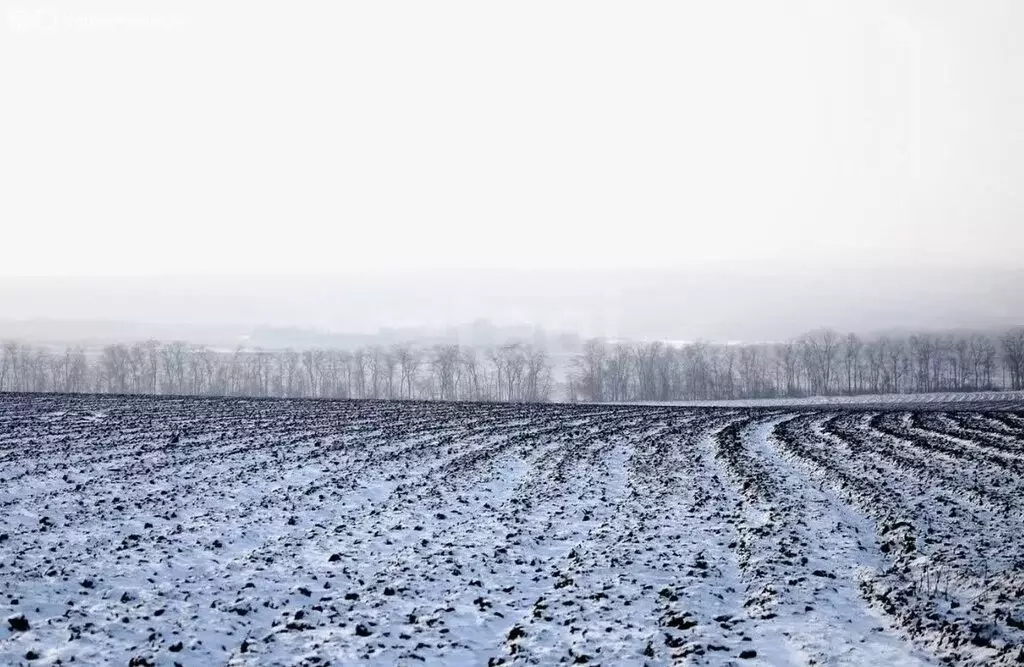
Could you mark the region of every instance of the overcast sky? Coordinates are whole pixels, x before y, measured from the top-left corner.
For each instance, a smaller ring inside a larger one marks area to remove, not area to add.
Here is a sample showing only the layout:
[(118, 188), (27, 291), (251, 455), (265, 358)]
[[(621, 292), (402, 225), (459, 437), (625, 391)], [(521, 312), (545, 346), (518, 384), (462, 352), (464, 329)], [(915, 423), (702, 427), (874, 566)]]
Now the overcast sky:
[(640, 2), (383, 2), (302, 3), (13, 3), (2, 42), (3, 275), (283, 272), (432, 267), (559, 267), (684, 266), (717, 261), (885, 261), (1019, 265), (1024, 242), (1024, 68), (1024, 3), (1014, 0)]
[[(867, 331), (888, 326), (983, 326), (1024, 320), (1014, 285), (1024, 264), (1024, 3), (1014, 0), (615, 2), (396, 2), (385, 0), (310, 4), (133, 2), (12, 3), (0, 42), (3, 100), (0, 110), (0, 318), (58, 317), (183, 322), (248, 322), (368, 330), (387, 325), (436, 325), (481, 317), (576, 328), (586, 333), (658, 337), (773, 338), (821, 323)], [(676, 272), (610, 273), (642, 267)], [(252, 275), (306, 277), (259, 281)]]

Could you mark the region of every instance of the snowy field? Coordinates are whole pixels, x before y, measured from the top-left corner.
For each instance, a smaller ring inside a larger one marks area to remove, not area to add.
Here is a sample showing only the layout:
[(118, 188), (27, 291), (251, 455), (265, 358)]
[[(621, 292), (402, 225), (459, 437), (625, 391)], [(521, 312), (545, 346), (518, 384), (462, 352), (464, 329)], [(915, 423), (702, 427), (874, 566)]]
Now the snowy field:
[[(988, 391), (984, 392), (950, 392), (907, 394), (871, 394), (848, 396), (816, 396), (801, 398), (741, 399), (734, 400), (646, 402), (641, 404), (648, 405), (694, 407), (730, 407), (734, 408), (749, 407), (816, 407), (820, 408), (845, 407), (886, 409), (897, 407), (916, 410), (933, 408), (944, 409), (955, 409), (962, 406), (968, 406), (972, 409), (999, 409), (1024, 407), (1024, 391)], [(628, 403), (635, 406), (639, 403)]]
[(708, 408), (649, 406), (540, 406), (36, 396), (0, 396), (0, 665), (554, 665), (1017, 665), (1024, 654), (1024, 407), (931, 403), (924, 410), (911, 406)]

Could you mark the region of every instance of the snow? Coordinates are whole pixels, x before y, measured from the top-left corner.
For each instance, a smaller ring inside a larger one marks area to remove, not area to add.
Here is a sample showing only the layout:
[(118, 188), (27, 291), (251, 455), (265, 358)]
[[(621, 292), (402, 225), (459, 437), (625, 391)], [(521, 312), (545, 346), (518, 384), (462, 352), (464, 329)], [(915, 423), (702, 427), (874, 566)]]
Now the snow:
[(639, 405), (694, 407), (762, 408), (807, 407), (864, 407), (869, 408), (898, 407), (917, 408), (932, 407), (952, 409), (962, 405), (978, 409), (986, 409), (991, 407), (1018, 406), (1024, 404), (1024, 391), (986, 391), (982, 392), (947, 392), (904, 394), (870, 394), (850, 396), (817, 396), (798, 398), (781, 398), (681, 401), (651, 401), (627, 404)]
[(1024, 504), (1024, 408), (1006, 412), (824, 409), (703, 409), (649, 406), (542, 406), (61, 396), (0, 396), (0, 664), (119, 664), (340, 665), (356, 664), (855, 665), (1014, 664), (1024, 643)]

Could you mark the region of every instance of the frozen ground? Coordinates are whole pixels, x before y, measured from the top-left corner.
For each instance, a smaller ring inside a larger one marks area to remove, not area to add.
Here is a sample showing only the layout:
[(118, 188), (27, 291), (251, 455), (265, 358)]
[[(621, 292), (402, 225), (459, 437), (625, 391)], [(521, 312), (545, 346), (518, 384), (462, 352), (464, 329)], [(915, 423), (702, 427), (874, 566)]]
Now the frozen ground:
[(0, 664), (271, 665), (601, 664), (606, 665), (1015, 665), (1024, 660), (1024, 410), (931, 405), (931, 409), (691, 408), (640, 406), (539, 406), (27, 396), (0, 397)]
[(729, 407), (733, 408), (766, 407), (804, 407), (827, 408), (835, 407), (888, 409), (898, 407), (909, 409), (952, 409), (963, 407), (974, 409), (990, 409), (1019, 408), (1024, 405), (1024, 391), (985, 391), (981, 392), (948, 392), (905, 394), (870, 394), (850, 396), (815, 396), (800, 398), (743, 399), (710, 401), (689, 401), (645, 402), (644, 405), (692, 407)]

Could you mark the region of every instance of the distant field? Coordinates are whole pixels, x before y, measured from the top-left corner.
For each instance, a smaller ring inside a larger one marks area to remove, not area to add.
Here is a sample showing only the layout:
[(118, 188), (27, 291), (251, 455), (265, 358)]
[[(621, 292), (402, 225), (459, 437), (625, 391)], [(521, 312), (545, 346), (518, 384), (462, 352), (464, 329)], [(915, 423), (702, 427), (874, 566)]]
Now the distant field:
[(998, 394), (969, 405), (956, 399), (746, 407), (516, 405), (0, 395), (0, 664), (273, 665), (601, 664), (606, 665), (1015, 665), (1024, 660), (1024, 404)]
[(742, 399), (733, 400), (699, 401), (646, 402), (642, 405), (693, 407), (717, 407), (740, 408), (759, 407), (778, 408), (791, 407), (834, 408), (843, 407), (889, 409), (893, 408), (954, 410), (961, 409), (983, 410), (994, 409), (1011, 409), (1024, 407), (1024, 391), (988, 391), (984, 392), (952, 392), (905, 394), (873, 394), (849, 396), (817, 396), (802, 398)]

